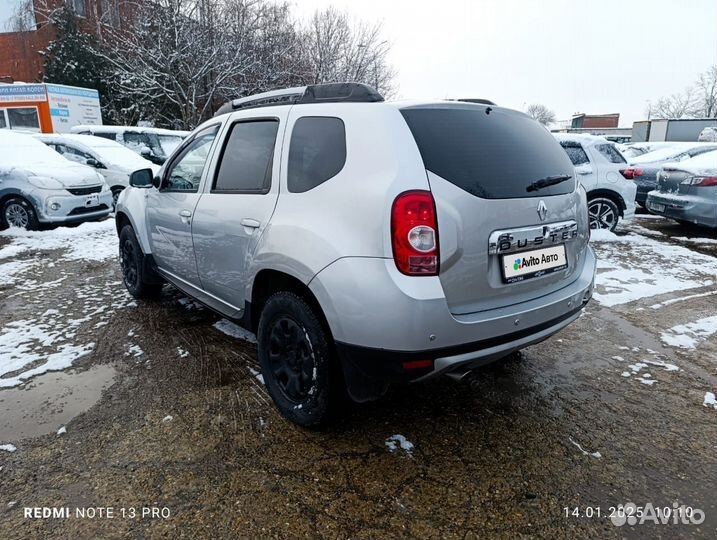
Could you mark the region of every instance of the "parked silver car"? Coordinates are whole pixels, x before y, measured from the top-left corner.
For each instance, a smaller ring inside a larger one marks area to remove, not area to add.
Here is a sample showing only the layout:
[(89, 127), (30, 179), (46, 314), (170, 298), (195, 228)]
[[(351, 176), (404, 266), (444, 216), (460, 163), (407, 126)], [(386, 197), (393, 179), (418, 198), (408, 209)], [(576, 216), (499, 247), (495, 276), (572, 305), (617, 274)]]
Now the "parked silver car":
[(688, 160), (701, 154), (717, 149), (717, 144), (709, 143), (693, 142), (695, 143), (681, 143), (655, 150), (633, 159), (630, 162), (630, 166), (625, 170), (624, 175), (633, 180), (637, 187), (635, 201), (645, 207), (648, 193), (656, 188), (658, 173), (664, 164)]
[(13, 226), (36, 230), (41, 224), (64, 224), (104, 218), (112, 211), (112, 193), (101, 175), (88, 166), (70, 162), (29, 134), (0, 130), (0, 229)]
[(647, 208), (652, 213), (663, 215), (679, 222), (701, 225), (717, 229), (717, 151), (713, 151), (682, 162), (664, 165), (658, 176), (657, 189), (650, 192), (647, 198)]
[(443, 374), (459, 377), (471, 369), (548, 338), (575, 320), (593, 293), (596, 259), (590, 247), (586, 194), (575, 179), (573, 165), (549, 132), (525, 114), (491, 105), (460, 102), (387, 102), (369, 86), (351, 83), (310, 86), (258, 95), (229, 103), (188, 137), (156, 177), (148, 170), (135, 172), (118, 201), (116, 218), (123, 278), (129, 292), (137, 298), (157, 295), (164, 280), (257, 334), (260, 364), (269, 393), (284, 416), (301, 425), (319, 424), (333, 414), (344, 388), (356, 402), (381, 397), (391, 381), (416, 381)]

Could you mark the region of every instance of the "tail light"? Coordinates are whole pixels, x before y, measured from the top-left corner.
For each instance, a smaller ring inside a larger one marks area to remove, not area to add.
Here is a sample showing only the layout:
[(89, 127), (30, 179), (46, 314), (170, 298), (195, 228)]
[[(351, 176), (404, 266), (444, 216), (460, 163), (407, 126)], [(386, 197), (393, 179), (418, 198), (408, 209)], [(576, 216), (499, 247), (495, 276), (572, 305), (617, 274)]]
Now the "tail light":
[(643, 175), (643, 170), (638, 168), (629, 167), (629, 168), (620, 171), (625, 179), (633, 180), (635, 178), (639, 177)]
[(404, 274), (414, 276), (433, 276), (438, 275), (440, 261), (437, 217), (435, 203), (432, 194), (428, 191), (409, 191), (401, 194), (396, 198), (393, 204), (391, 225), (393, 254), (396, 267)]
[(691, 177), (683, 181), (682, 184), (686, 184), (691, 185), (695, 187), (712, 187), (717, 186), (717, 177), (703, 177), (697, 176), (695, 177)]

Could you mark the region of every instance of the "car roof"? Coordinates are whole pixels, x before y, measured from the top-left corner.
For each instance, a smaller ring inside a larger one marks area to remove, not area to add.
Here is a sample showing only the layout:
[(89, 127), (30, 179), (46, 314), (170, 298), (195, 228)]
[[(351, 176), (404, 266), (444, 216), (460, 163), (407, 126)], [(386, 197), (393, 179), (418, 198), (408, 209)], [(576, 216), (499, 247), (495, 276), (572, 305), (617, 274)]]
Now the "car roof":
[(614, 144), (601, 136), (586, 134), (564, 133), (551, 133), (559, 142), (570, 142), (579, 143), (586, 146), (597, 144)]
[(695, 174), (717, 174), (717, 150), (703, 153), (682, 162), (665, 164), (662, 168), (673, 170), (681, 170)]
[(689, 144), (665, 147), (660, 148), (632, 159), (630, 163), (640, 164), (644, 164), (661, 161), (672, 158), (692, 149), (708, 146), (717, 148), (717, 143), (701, 142), (695, 142)]

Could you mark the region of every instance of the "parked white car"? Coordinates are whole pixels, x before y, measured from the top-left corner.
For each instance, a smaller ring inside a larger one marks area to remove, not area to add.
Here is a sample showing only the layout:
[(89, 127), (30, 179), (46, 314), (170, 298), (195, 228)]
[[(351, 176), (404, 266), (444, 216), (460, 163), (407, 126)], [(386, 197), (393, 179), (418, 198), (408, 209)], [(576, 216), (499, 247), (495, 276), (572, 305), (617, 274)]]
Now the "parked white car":
[(717, 142), (717, 127), (705, 127), (702, 131), (698, 137), (698, 142)]
[(605, 229), (614, 230), (620, 218), (627, 221), (634, 216), (635, 208), (636, 185), (622, 174), (628, 167), (628, 163), (612, 142), (597, 136), (577, 134), (553, 134), (571, 159), (577, 176), (587, 193), (590, 224), (591, 229)]
[[(174, 133), (169, 130), (162, 130), (151, 128), (128, 126), (82, 125), (71, 127), (71, 132), (75, 134), (92, 135), (118, 142), (149, 161), (161, 166), (166, 160), (170, 152), (164, 149), (167, 144), (172, 150), (176, 147), (176, 141), (174, 141), (175, 146), (168, 142), (169, 134)], [(163, 145), (160, 132), (165, 141)]]
[(76, 223), (105, 218), (111, 211), (112, 198), (109, 187), (99, 173), (91, 167), (66, 160), (30, 135), (0, 128), (0, 230), (10, 226), (34, 230), (46, 225)]
[(119, 143), (104, 138), (87, 135), (65, 134), (39, 134), (34, 136), (69, 160), (94, 167), (104, 178), (111, 189), (115, 204), (120, 192), (129, 185), (129, 178), (132, 172), (142, 169), (151, 168), (155, 174), (159, 171), (159, 166), (148, 162), (140, 156)]

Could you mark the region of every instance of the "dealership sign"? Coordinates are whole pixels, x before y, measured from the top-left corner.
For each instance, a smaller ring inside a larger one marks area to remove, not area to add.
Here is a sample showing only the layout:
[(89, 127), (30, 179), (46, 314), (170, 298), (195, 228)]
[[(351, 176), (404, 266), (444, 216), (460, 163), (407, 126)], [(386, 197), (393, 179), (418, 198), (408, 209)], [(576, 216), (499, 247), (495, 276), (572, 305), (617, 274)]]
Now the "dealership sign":
[(21, 102), (43, 102), (47, 100), (47, 96), (44, 84), (21, 85), (9, 84), (6, 85), (0, 84), (0, 102), (4, 103)]

